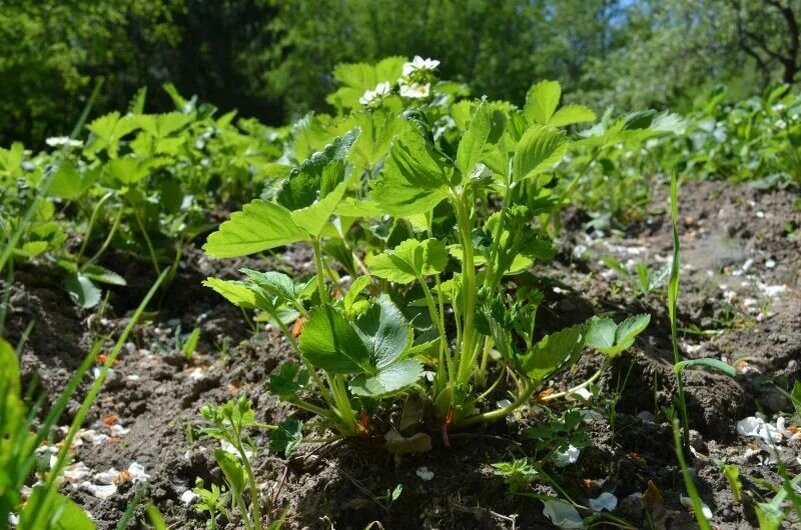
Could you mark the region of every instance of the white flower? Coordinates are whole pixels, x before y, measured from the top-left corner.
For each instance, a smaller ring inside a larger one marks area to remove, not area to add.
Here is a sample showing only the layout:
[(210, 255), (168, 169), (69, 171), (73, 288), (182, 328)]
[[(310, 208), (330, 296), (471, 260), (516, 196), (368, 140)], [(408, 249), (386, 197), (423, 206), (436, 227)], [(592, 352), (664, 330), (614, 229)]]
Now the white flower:
[(374, 102), (379, 101), (390, 93), (390, 82), (381, 82), (372, 90), (367, 89), (359, 100), (360, 105), (369, 106)]
[(417, 71), (432, 71), (437, 68), (440, 63), (440, 61), (428, 58), (424, 60), (420, 55), (416, 55), (411, 62), (408, 62), (403, 65), (402, 72), (403, 76), (407, 77)]
[(410, 84), (412, 85), (402, 84), (400, 86), (400, 95), (403, 97), (419, 99), (423, 99), (428, 97), (430, 93), (430, 83), (422, 84), (416, 83)]
[(66, 145), (70, 147), (83, 147), (83, 142), (79, 140), (74, 140), (68, 137), (60, 136), (62, 137), (50, 137), (45, 140), (46, 144), (52, 147), (56, 147)]

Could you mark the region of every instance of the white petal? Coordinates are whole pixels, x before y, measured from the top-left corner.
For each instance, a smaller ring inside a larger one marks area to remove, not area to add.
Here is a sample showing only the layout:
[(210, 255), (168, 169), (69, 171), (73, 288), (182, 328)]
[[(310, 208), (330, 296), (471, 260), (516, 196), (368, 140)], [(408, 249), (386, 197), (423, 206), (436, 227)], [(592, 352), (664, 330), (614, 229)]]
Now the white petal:
[(560, 500), (543, 500), (544, 507), (543, 514), (557, 527), (563, 529), (580, 529), (584, 528), (584, 523), (579, 513), (572, 505)]
[(736, 428), (737, 432), (742, 436), (761, 437), (767, 444), (779, 443), (782, 439), (782, 435), (778, 429), (774, 425), (767, 423), (760, 418), (752, 416), (738, 421)]
[(85, 463), (81, 462), (76, 463), (66, 467), (63, 474), (65, 480), (70, 481), (81, 481), (90, 475), (91, 471)]
[[(681, 496), (680, 499), (681, 504), (686, 508), (693, 509), (693, 504), (691, 498), (686, 496)], [(713, 514), (711, 510), (705, 503), (701, 502), (702, 508), (702, 512), (707, 519), (713, 519)]]
[(187, 505), (192, 504), (195, 500), (199, 498), (199, 496), (191, 490), (186, 490), (180, 497), (181, 502)]
[(142, 481), (146, 481), (151, 477), (145, 473), (144, 467), (140, 464), (136, 462), (132, 462), (128, 468), (128, 472), (132, 481), (135, 482)]
[(94, 484), (87, 481), (81, 483), (80, 488), (81, 489), (100, 499), (106, 499), (110, 497), (115, 494), (117, 490), (116, 486), (112, 484), (106, 485), (100, 485)]
[(604, 510), (613, 511), (616, 507), (618, 503), (617, 497), (613, 494), (609, 492), (604, 492), (596, 498), (589, 499), (589, 507), (596, 512), (600, 512)]
[(94, 478), (99, 484), (108, 485), (112, 485), (120, 472), (113, 467), (107, 471), (96, 474)]
[(573, 446), (574, 445), (569, 445), (567, 449), (563, 452), (556, 452), (555, 465), (558, 467), (564, 467), (568, 465), (573, 464), (577, 461), (580, 453), (579, 449)]
[(416, 470), (416, 475), (424, 481), (428, 481), (432, 480), (434, 476), (434, 472), (429, 470), (427, 467), (423, 466)]

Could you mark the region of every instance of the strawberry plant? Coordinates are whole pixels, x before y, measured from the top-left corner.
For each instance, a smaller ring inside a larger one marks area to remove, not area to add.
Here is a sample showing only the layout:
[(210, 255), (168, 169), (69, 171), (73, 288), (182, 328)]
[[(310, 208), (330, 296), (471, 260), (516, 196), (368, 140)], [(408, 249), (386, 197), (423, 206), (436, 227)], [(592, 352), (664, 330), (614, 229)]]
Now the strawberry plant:
[[(406, 64), (357, 65), (367, 83), (360, 105), (345, 101), (355, 92), (339, 89), (340, 118), (317, 118), (317, 138), (336, 133), (336, 137), (293, 169), (280, 185), (247, 204), (210, 235), (203, 249), (215, 258), (238, 257), (292, 244), (309, 244), (313, 250), (316, 275), (300, 282), (277, 272), (244, 271), (245, 281), (206, 280), (207, 285), (240, 307), (261, 310), (285, 334), (301, 363), (282, 366), (269, 385), (275, 393), (300, 408), (315, 413), (343, 435), (365, 434), (372, 431), (370, 416), (404, 396), (422, 397), (425, 420), (439, 424), (447, 444), (447, 430), (503, 418), (524, 405), (555, 374), (573, 364), (587, 345), (615, 356), (647, 325), (647, 317), (632, 318), (618, 328), (609, 318), (581, 323), (544, 335), (536, 325), (537, 310), (543, 299), (541, 291), (531, 287), (530, 266), (553, 258), (553, 245), (540, 222), (571, 197), (554, 194), (554, 168), (564, 157), (572, 141), (564, 127), (596, 119), (590, 110), (574, 104), (559, 108), (560, 88), (555, 81), (534, 84), (522, 110), (504, 102), (460, 100), (448, 87), (440, 94), (431, 77), (435, 62), (417, 61)], [(488, 404), (503, 382), (510, 396), (496, 407)], [(305, 322), (297, 340), (287, 326), (298, 316)], [(295, 145), (308, 145), (308, 127), (296, 132)], [(332, 258), (359, 277), (341, 278)]]

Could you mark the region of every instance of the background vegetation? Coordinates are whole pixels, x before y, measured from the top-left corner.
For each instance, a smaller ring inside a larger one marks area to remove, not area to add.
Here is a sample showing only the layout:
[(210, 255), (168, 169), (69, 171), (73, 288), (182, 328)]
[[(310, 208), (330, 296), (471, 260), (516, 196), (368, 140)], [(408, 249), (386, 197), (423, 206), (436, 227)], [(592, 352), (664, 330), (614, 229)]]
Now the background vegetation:
[(169, 80), (184, 94), (195, 94), (226, 111), (235, 108), (268, 124), (282, 124), (310, 110), (330, 110), (323, 98), (336, 87), (330, 73), (337, 62), (374, 61), (385, 56), (418, 54), (441, 59), (441, 77), (468, 82), (474, 94), (518, 102), (534, 80), (549, 78), (562, 82), (568, 100), (579, 100), (600, 111), (612, 104), (619, 108), (668, 107), (683, 111), (715, 85), (725, 84), (732, 100), (761, 92), (774, 82), (797, 83), (801, 64), (799, 40), (800, 0), (381, 0), (223, 0), (212, 2), (201, 0), (1, 0), (0, 5), (0, 121), (0, 146), (19, 140), (31, 147), (40, 147), (46, 137), (66, 133), (79, 114), (93, 78), (103, 76), (107, 81), (95, 111), (99, 114), (124, 107), (139, 86), (150, 88), (149, 111), (169, 110), (173, 104), (158, 87)]

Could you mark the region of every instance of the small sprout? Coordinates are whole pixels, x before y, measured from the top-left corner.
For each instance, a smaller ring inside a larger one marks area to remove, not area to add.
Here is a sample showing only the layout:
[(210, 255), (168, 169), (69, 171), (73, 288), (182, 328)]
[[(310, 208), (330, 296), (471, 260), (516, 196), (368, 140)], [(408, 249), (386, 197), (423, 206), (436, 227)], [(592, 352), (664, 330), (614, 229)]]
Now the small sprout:
[(495, 474), (502, 477), (512, 493), (517, 493), (523, 491), (535, 478), (538, 474), (537, 469), (524, 458), (522, 459), (517, 459), (507, 462), (494, 463), (492, 466), (495, 470)]

